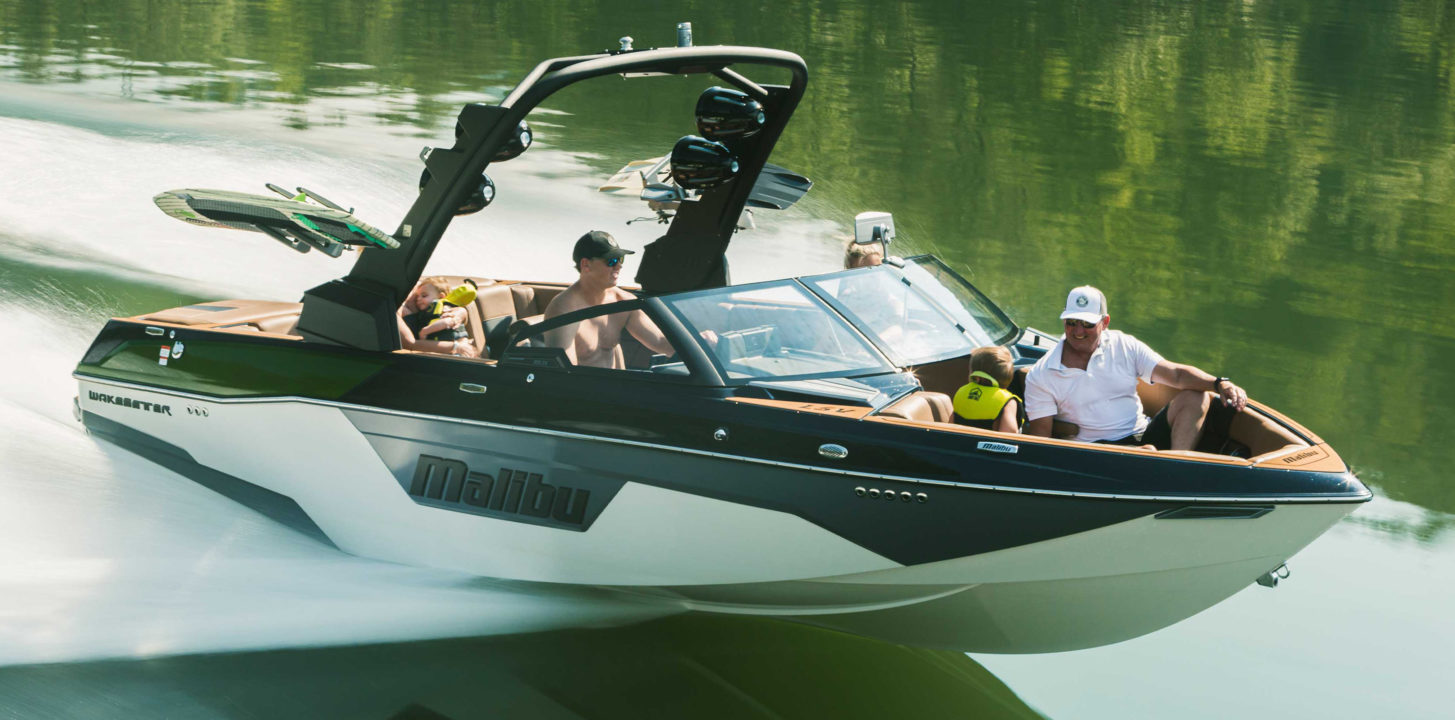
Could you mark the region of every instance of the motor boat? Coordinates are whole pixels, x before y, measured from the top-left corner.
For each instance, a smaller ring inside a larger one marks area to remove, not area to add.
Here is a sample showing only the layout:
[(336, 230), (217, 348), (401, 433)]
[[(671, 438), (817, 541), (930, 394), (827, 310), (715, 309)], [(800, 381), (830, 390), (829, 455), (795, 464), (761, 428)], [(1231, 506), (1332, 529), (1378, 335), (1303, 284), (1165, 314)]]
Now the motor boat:
[[(919, 645), (998, 653), (1048, 652), (1103, 645), (1145, 634), (1193, 615), (1257, 581), (1276, 583), (1287, 559), (1372, 496), (1324, 440), (1271, 408), (1251, 401), (1205, 451), (1157, 451), (981, 430), (952, 422), (949, 395), (967, 379), (969, 352), (982, 345), (1005, 345), (1023, 370), (1054, 346), (1057, 338), (1017, 324), (952, 268), (930, 255), (890, 259), (880, 266), (732, 285), (724, 253), (746, 209), (786, 206), (809, 182), (766, 161), (806, 88), (807, 68), (795, 53), (753, 47), (632, 48), (544, 61), (498, 104), (470, 103), (459, 113), (453, 146), (425, 150), (420, 195), (391, 235), (312, 192), (267, 199), (217, 191), (170, 191), (157, 197), (159, 208), (188, 222), (257, 231), (301, 253), (315, 249), (354, 260), (348, 275), (306, 291), (298, 303), (224, 299), (109, 320), (77, 366), (77, 415), (89, 432), (358, 556), (527, 582), (598, 586), (696, 610), (776, 616)], [(699, 135), (680, 139), (668, 157), (671, 177), (643, 173), (640, 192), (669, 227), (643, 251), (631, 298), (544, 318), (563, 284), (468, 276), (478, 290), (465, 306), (472, 357), (402, 349), (398, 312), (452, 221), (491, 203), (495, 188), (485, 169), (520, 155), (532, 144), (527, 114), (557, 90), (591, 78), (697, 75), (713, 83), (696, 105)], [(605, 368), (577, 362), (571, 334), (587, 326), (622, 333)], [(1169, 401), (1163, 387), (1140, 388), (1149, 415)], [(668, 347), (649, 347), (632, 330), (650, 324)], [(790, 82), (761, 84), (742, 72), (765, 68)]]

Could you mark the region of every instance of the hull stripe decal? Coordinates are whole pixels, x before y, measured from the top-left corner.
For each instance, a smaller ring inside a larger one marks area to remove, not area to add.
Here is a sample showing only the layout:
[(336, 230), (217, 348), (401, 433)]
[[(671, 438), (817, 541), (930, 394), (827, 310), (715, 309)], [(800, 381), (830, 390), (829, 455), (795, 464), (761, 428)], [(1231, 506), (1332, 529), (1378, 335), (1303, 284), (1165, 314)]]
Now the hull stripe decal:
[(628, 440), (428, 414), (300, 397), (222, 398), (72, 373), (77, 380), (220, 404), (300, 403), (420, 419), (444, 421), (503, 430), (639, 447), (849, 477), (1000, 492), (1081, 498), (1159, 502), (1267, 503), (1363, 503), (1373, 498), (1370, 491), (1355, 495), (1334, 495), (1218, 497), (1214, 496), (1116, 494), (1038, 489), (948, 481), (835, 469)]

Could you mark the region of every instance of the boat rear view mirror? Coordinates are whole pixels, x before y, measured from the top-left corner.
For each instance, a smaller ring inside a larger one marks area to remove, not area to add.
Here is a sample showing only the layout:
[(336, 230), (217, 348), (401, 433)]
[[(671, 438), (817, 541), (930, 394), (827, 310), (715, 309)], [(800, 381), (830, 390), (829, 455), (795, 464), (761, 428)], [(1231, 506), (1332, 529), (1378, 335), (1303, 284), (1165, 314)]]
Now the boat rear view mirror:
[(524, 153), (531, 145), (533, 141), (533, 132), (526, 120), (521, 120), (512, 138), (498, 150), (492, 159), (493, 163), (512, 159)]
[(699, 96), (695, 110), (697, 126), (702, 136), (715, 141), (725, 141), (751, 137), (762, 129), (766, 121), (766, 116), (760, 103), (741, 91), (715, 86), (706, 90)]
[[(456, 209), (454, 213), (457, 216), (472, 214), (478, 212), (493, 202), (496, 194), (496, 186), (488, 175), (482, 173), (475, 188), (465, 202)], [(432, 177), (427, 167), (422, 173), (419, 183), (419, 189), (421, 193), (429, 183)]]
[(862, 212), (855, 216), (855, 244), (866, 244), (881, 243), (886, 250), (894, 238), (895, 233), (893, 217), (890, 212)]
[(739, 172), (739, 162), (724, 144), (701, 137), (688, 135), (682, 138), (676, 143), (671, 154), (672, 180), (683, 188), (689, 190), (714, 188), (732, 180)]

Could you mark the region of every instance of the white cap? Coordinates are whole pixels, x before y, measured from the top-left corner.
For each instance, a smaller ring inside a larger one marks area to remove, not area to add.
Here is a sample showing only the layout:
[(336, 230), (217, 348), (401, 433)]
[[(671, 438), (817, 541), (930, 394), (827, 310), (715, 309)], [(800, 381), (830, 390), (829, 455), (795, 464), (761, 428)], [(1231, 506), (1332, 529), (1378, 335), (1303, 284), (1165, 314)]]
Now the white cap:
[(1095, 287), (1089, 286), (1083, 286), (1072, 289), (1068, 296), (1065, 310), (1060, 316), (1061, 320), (1074, 319), (1094, 323), (1098, 322), (1109, 314), (1105, 295)]

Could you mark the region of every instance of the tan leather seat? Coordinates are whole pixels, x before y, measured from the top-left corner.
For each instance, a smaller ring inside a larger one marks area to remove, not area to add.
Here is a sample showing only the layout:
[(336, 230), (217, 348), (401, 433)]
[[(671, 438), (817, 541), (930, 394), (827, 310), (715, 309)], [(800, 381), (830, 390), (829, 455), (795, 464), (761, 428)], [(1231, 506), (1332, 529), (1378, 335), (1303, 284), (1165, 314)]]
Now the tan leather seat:
[(942, 393), (927, 391), (917, 391), (880, 410), (878, 415), (893, 417), (922, 422), (952, 422), (953, 404), (950, 397)]
[(301, 303), (248, 300), (222, 300), (168, 309), (140, 317), (144, 321), (203, 327), (214, 327), (220, 330), (239, 332), (260, 332), (296, 335), (296, 327), (302, 307)]
[(473, 309), (479, 314), (482, 330), (478, 341), (482, 357), (498, 358), (503, 351), (509, 327), (516, 320), (514, 296), (510, 285), (497, 284), (486, 287), (480, 286)]
[(296, 319), (302, 308), (301, 303), (297, 303), (251, 300), (221, 300), (173, 308), (142, 316), (141, 320), (179, 325), (198, 326), (219, 326), (246, 323), (257, 325), (263, 321), (270, 321)]
[(530, 318), (543, 315), (550, 302), (566, 288), (562, 287), (543, 285), (514, 284), (510, 286), (515, 307), (515, 315), (519, 318)]
[(1245, 408), (1233, 417), (1229, 430), (1230, 437), (1236, 441), (1248, 446), (1250, 455), (1254, 457), (1293, 447), (1309, 445), (1288, 430), (1269, 418)]

